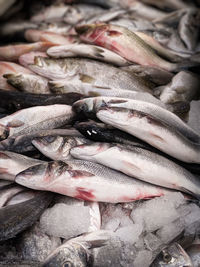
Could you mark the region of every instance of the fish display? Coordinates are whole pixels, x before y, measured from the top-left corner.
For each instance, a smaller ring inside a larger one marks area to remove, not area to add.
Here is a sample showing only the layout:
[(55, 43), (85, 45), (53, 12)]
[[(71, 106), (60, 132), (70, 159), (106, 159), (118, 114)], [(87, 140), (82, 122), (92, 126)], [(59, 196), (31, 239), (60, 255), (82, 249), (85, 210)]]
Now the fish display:
[(199, 125), (200, 115), (200, 71), (200, 1), (176, 0), (157, 1), (153, 0), (55, 0), (34, 1), (14, 0), (0, 1), (0, 223), (0, 266), (105, 267), (199, 267), (200, 205), (200, 129)]

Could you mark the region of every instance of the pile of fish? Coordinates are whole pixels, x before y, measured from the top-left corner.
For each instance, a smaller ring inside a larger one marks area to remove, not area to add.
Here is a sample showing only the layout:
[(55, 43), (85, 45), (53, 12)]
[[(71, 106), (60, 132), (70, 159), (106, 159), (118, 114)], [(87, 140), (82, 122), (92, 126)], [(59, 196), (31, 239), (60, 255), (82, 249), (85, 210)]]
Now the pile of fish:
[(18, 266), (77, 267), (89, 266), (102, 267), (110, 266), (135, 267), (195, 267), (200, 266), (200, 81), (200, 1), (168, 0), (159, 1), (153, 0), (84, 0), (30, 1), (0, 0), (0, 187), (0, 266)]

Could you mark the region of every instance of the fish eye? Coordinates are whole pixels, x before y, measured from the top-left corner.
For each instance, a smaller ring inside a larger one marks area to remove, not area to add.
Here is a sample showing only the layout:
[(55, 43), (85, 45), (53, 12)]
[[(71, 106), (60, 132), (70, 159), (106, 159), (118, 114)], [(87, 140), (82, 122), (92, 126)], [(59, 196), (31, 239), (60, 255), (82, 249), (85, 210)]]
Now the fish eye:
[(163, 254), (163, 258), (164, 262), (168, 263), (172, 260), (172, 256), (170, 254), (166, 253), (167, 254)]
[(72, 267), (72, 266), (71, 262), (67, 261), (65, 262), (64, 262), (62, 267)]

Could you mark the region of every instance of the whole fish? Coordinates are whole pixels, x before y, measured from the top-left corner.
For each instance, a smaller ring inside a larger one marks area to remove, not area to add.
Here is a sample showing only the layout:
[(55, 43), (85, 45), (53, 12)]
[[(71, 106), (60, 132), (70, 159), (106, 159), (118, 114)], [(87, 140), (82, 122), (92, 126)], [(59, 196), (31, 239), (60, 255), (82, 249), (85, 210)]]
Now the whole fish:
[(44, 137), (38, 137), (34, 139), (33, 138), (32, 144), (43, 154), (49, 158), (53, 160), (60, 160), (64, 161), (71, 158), (70, 153), (70, 149), (76, 146), (86, 143), (90, 143), (90, 141), (83, 137), (69, 136), (46, 136)]
[(33, 189), (46, 190), (81, 199), (90, 201), (114, 203), (123, 202), (130, 202), (136, 200), (150, 198), (167, 194), (169, 190), (149, 184), (148, 184), (120, 173), (104, 166), (86, 161), (75, 160), (63, 162), (61, 161), (56, 161), (37, 165), (26, 170), (18, 174), (15, 179), (17, 183)]
[(84, 267), (91, 266), (92, 262), (92, 249), (103, 246), (105, 246), (107, 242), (111, 237), (113, 232), (109, 231), (101, 230), (99, 231), (93, 231), (95, 232), (85, 234), (75, 238), (69, 240), (55, 250), (48, 256), (43, 265), (45, 267), (53, 267), (68, 266), (77, 266)]
[(35, 223), (42, 213), (48, 206), (52, 200), (53, 196), (54, 195), (46, 192), (42, 192), (40, 193), (39, 193), (33, 198), (22, 203), (17, 204), (4, 207), (0, 209), (0, 218), (1, 222), (0, 227), (0, 241), (6, 240), (14, 237), (19, 233), (21, 232)]
[(71, 92), (63, 94), (43, 94), (38, 92), (38, 94), (34, 93), (30, 93), (18, 92), (19, 91), (14, 92), (2, 90), (0, 88), (0, 106), (4, 108), (8, 111), (10, 112), (14, 112), (20, 109), (22, 109), (37, 106), (44, 106), (56, 104), (62, 104), (71, 105), (78, 100), (83, 99), (83, 95), (79, 93), (75, 93)]
[(175, 243), (163, 249), (161, 252), (151, 265), (151, 267), (181, 267), (185, 266), (189, 267), (193, 267), (193, 264), (190, 258), (183, 248), (177, 243)]
[[(119, 144), (135, 146), (141, 148), (146, 149), (153, 152), (158, 154), (170, 160), (186, 169), (190, 172), (200, 175), (200, 166), (199, 164), (195, 164), (187, 163), (183, 162), (171, 157), (145, 142), (127, 133), (108, 125), (106, 125), (102, 123), (98, 123), (94, 121), (89, 121), (85, 122), (75, 123), (74, 127), (84, 136), (88, 139), (97, 142), (119, 143)], [(0, 144), (6, 142), (4, 141), (0, 143)]]
[(45, 51), (54, 44), (50, 43), (52, 42), (35, 42), (35, 43), (10, 45), (6, 46), (1, 46), (0, 49), (0, 60), (7, 61), (17, 61), (20, 56), (26, 53), (33, 51)]
[(73, 45), (68, 45), (53, 47), (49, 49), (48, 48), (47, 54), (51, 57), (55, 58), (76, 57), (83, 57), (96, 59), (105, 62), (120, 66), (128, 65), (128, 61), (117, 54), (107, 49), (92, 45), (82, 44), (71, 44)]
[(137, 76), (121, 70), (117, 68), (110, 65), (92, 60), (86, 59), (73, 58), (57, 59), (51, 59), (47, 58), (35, 57), (35, 64), (29, 66), (30, 69), (40, 75), (50, 79), (56, 80), (63, 79), (67, 79), (72, 81), (74, 79), (79, 81), (83, 83), (89, 83), (96, 86), (105, 88), (120, 89), (124, 89), (136, 91), (140, 91), (151, 92), (144, 80)]
[(73, 120), (75, 115), (71, 107), (67, 105), (56, 104), (54, 105), (40, 106), (32, 107), (18, 111), (10, 115), (0, 119), (0, 125), (4, 126), (9, 128), (9, 136), (18, 136), (24, 134), (37, 132), (37, 131), (41, 130), (57, 128), (64, 125), (69, 123)]
[(189, 256), (190, 257), (193, 264), (193, 267), (199, 267), (200, 265), (200, 244), (193, 244), (187, 248), (186, 251), (186, 252)]
[(115, 25), (103, 24), (88, 24), (84, 25), (76, 26), (76, 30), (80, 36), (81, 40), (91, 44), (95, 44), (104, 47), (117, 53), (121, 56), (127, 59), (128, 61), (137, 63), (141, 65), (145, 65), (149, 66), (158, 67), (170, 71), (174, 71), (178, 69), (178, 65), (174, 63), (171, 63), (159, 57), (149, 44), (148, 44), (136, 34), (123, 27)]
[(32, 145), (32, 141), (34, 138), (48, 136), (59, 136), (57, 135), (66, 136), (77, 136), (81, 137), (82, 136), (77, 130), (73, 129), (52, 129), (50, 130), (41, 130), (37, 132), (33, 133), (26, 134), (15, 137), (12, 136), (0, 142), (0, 150), (5, 151), (10, 151), (18, 153), (24, 153), (30, 151), (34, 151), (35, 149), (36, 148)]
[(29, 74), (21, 73), (19, 74), (4, 74), (3, 77), (7, 79), (7, 83), (20, 90), (21, 91), (37, 94), (41, 94), (39, 93), (45, 94), (49, 94), (50, 92), (48, 84), (48, 80), (43, 77), (40, 76), (35, 74)]
[(0, 154), (0, 179), (11, 180), (9, 181), (14, 181), (16, 175), (20, 172), (28, 168), (28, 167), (42, 163), (42, 161), (35, 159), (22, 155), (13, 152), (5, 151), (1, 151)]
[(71, 149), (70, 153), (73, 157), (78, 159), (91, 161), (108, 167), (117, 170), (137, 179), (153, 184), (190, 193), (198, 197), (200, 194), (200, 183), (199, 178), (197, 178), (186, 170), (173, 162), (157, 154), (147, 150), (139, 147), (120, 145), (116, 144), (102, 143), (96, 143), (92, 144), (83, 144), (78, 146)]
[(94, 98), (89, 98), (77, 101), (73, 106), (74, 110), (79, 113), (83, 112), (87, 115), (94, 113), (101, 121), (117, 128), (135, 136), (150, 144), (151, 145), (169, 155), (185, 162), (196, 163), (200, 163), (199, 157), (200, 153), (200, 136), (180, 119), (174, 114), (154, 104), (145, 102), (140, 100), (134, 100), (115, 98), (98, 97)]

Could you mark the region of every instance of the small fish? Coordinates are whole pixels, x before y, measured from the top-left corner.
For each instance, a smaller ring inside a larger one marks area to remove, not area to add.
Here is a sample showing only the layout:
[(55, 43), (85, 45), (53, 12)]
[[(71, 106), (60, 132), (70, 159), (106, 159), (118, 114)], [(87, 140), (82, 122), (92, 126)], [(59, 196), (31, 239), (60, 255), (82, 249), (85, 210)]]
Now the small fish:
[(82, 44), (72, 44), (74, 45), (69, 45), (53, 47), (49, 49), (48, 48), (47, 54), (51, 57), (55, 58), (76, 57), (83, 57), (96, 59), (105, 62), (110, 63), (114, 65), (121, 66), (128, 65), (128, 61), (123, 58), (117, 54), (107, 49), (92, 45)]
[(7, 61), (17, 61), (20, 56), (26, 53), (33, 51), (45, 51), (54, 44), (50, 43), (52, 42), (34, 42), (36, 43), (24, 44), (18, 44), (14, 45), (2, 46), (0, 48), (0, 60)]
[(46, 192), (39, 192), (35, 197), (31, 199), (18, 204), (8, 206), (0, 209), (0, 222), (1, 220), (0, 229), (0, 241), (6, 240), (14, 237), (19, 233), (23, 231), (30, 226), (35, 223), (42, 213), (49, 205), (52, 200), (53, 196), (54, 195)]
[(135, 75), (129, 73), (111, 65), (96, 61), (88, 59), (71, 58), (59, 59), (51, 59), (47, 58), (35, 57), (35, 64), (29, 65), (29, 69), (44, 77), (54, 80), (66, 79), (70, 81), (78, 81), (82, 83), (88, 83), (92, 85), (109, 89), (124, 89), (128, 90), (137, 91), (151, 92), (148, 86), (143, 79)]
[(193, 267), (199, 267), (200, 265), (200, 244), (193, 244), (187, 248), (186, 251), (186, 252), (189, 256), (193, 264)]
[(70, 153), (73, 157), (78, 159), (91, 161), (108, 167), (113, 169), (124, 173), (134, 178), (153, 184), (190, 193), (199, 197), (200, 195), (200, 183), (199, 178), (197, 178), (186, 170), (173, 162), (157, 154), (140, 147), (105, 143), (96, 143), (92, 144), (86, 144), (80, 145), (71, 149)]
[(18, 111), (10, 115), (0, 119), (0, 124), (4, 127), (9, 127), (9, 137), (13, 135), (14, 136), (18, 136), (24, 134), (37, 132), (37, 131), (41, 130), (57, 128), (64, 125), (69, 123), (73, 120), (75, 115), (72, 110), (71, 106), (67, 105), (56, 104), (54, 105), (40, 106), (32, 107)]
[(151, 267), (193, 267), (193, 265), (190, 258), (183, 248), (177, 243), (174, 243), (168, 247), (164, 248), (160, 254), (154, 261), (151, 265)]
[(40, 190), (46, 190), (59, 193), (65, 195), (76, 198), (90, 201), (114, 203), (123, 202), (130, 202), (135, 200), (152, 198), (167, 194), (169, 190), (156, 186), (152, 185), (130, 177), (106, 167), (95, 163), (79, 160), (65, 161), (67, 162), (57, 161), (36, 165), (18, 174), (15, 179), (15, 182), (29, 188)]
[(107, 242), (111, 237), (113, 232), (109, 231), (101, 230), (99, 231), (95, 231), (91, 233), (84, 234), (78, 237), (69, 240), (55, 250), (48, 256), (43, 265), (43, 267), (44, 267), (77, 266), (84, 267), (91, 266), (92, 262), (92, 249), (99, 247), (105, 246)]
[(90, 143), (90, 141), (83, 137), (69, 136), (46, 136), (44, 137), (38, 137), (34, 139), (33, 138), (32, 144), (43, 154), (49, 158), (53, 160), (60, 160), (64, 161), (71, 158), (70, 153), (70, 149), (76, 146), (87, 143)]
[[(90, 114), (96, 114), (97, 118), (103, 122), (124, 131), (137, 137), (148, 143), (156, 148), (173, 157), (185, 162), (196, 163), (200, 163), (199, 157), (200, 153), (200, 136), (180, 119), (176, 115), (161, 107), (154, 104), (139, 100), (133, 100), (121, 98), (97, 97), (77, 101), (73, 106), (74, 110), (79, 113), (82, 112), (87, 116)], [(175, 146), (177, 149), (173, 150)]]
[(84, 25), (76, 26), (76, 30), (80, 36), (81, 40), (91, 44), (95, 44), (104, 47), (117, 53), (121, 56), (127, 59), (128, 61), (137, 63), (141, 65), (157, 67), (169, 71), (174, 71), (178, 69), (178, 65), (174, 63), (171, 63), (159, 57), (149, 44), (148, 44), (136, 34), (123, 27), (115, 25), (103, 24), (88, 24)]
[(18, 154), (13, 152), (5, 151), (1, 151), (0, 154), (0, 179), (6, 179), (4, 180), (14, 181), (16, 175), (23, 170), (27, 169), (28, 167), (42, 163), (42, 161), (36, 159), (30, 158), (26, 156)]

